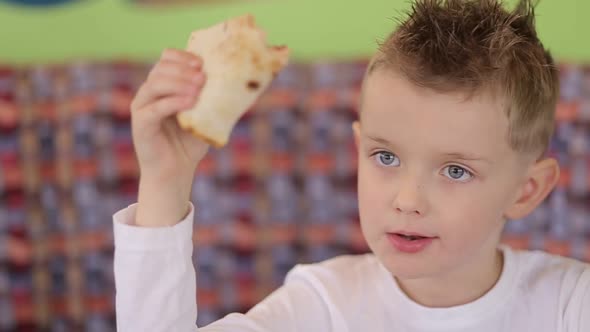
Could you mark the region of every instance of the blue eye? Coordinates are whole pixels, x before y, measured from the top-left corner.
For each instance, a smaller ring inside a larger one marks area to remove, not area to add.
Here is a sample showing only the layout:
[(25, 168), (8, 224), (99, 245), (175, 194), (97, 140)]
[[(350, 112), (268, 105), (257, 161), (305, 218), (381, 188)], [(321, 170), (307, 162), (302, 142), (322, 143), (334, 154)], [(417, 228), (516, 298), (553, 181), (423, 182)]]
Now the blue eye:
[(469, 171), (462, 167), (456, 165), (453, 165), (445, 167), (444, 171), (444, 175), (448, 177), (453, 180), (456, 180), (461, 182), (465, 182), (469, 180), (473, 177), (473, 174)]
[(399, 166), (400, 162), (398, 157), (395, 155), (391, 153), (382, 151), (383, 152), (377, 152), (374, 156), (376, 159), (377, 163), (383, 166)]

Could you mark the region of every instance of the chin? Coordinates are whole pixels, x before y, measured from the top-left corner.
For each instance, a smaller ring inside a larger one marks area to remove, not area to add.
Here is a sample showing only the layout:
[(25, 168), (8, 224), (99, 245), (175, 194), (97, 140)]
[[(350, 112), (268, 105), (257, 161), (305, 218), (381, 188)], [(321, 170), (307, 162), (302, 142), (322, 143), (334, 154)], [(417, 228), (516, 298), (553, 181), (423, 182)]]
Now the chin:
[(390, 271), (393, 277), (394, 276), (396, 279), (401, 280), (414, 280), (428, 278), (432, 276), (433, 275), (422, 271), (415, 270), (407, 271), (398, 271), (402, 269), (399, 269), (395, 271)]
[(388, 271), (395, 277), (399, 279), (405, 280), (420, 279), (430, 277), (433, 275), (434, 271), (428, 271), (428, 269), (423, 268), (420, 266), (413, 265), (415, 266), (395, 264), (388, 262), (382, 262)]
[(383, 266), (396, 278), (405, 280), (418, 279), (431, 277), (437, 274), (437, 265), (429, 262), (427, 257), (423, 255), (409, 255), (399, 254), (395, 252), (388, 246), (382, 246), (379, 248), (371, 249)]

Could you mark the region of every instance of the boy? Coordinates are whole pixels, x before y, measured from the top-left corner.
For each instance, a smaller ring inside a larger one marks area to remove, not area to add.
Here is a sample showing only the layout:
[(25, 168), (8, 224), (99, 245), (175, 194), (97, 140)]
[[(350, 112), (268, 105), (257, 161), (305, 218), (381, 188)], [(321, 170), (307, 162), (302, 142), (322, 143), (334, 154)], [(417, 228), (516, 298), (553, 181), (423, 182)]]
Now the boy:
[[(332, 331), (336, 332), (375, 331), (545, 331), (590, 332), (590, 265), (540, 252), (515, 251), (499, 245), (502, 228), (508, 219), (521, 219), (541, 203), (559, 179), (559, 167), (554, 159), (543, 157), (551, 136), (558, 93), (558, 73), (552, 59), (538, 39), (534, 27), (534, 11), (529, 1), (522, 1), (514, 12), (507, 12), (497, 0), (417, 0), (407, 19), (388, 37), (370, 63), (364, 82), (359, 122), (353, 125), (359, 157), (358, 178), (359, 208), (362, 230), (373, 254), (339, 257), (317, 264), (296, 266), (288, 275), (284, 285), (244, 315), (234, 313), (200, 330), (205, 331)], [(207, 150), (207, 146), (179, 130), (171, 115), (194, 103), (204, 80), (197, 58), (181, 51), (166, 51), (133, 101), (133, 133), (141, 170), (138, 204), (114, 215), (118, 331), (196, 331), (195, 275), (191, 260), (193, 207), (188, 202), (194, 169)]]

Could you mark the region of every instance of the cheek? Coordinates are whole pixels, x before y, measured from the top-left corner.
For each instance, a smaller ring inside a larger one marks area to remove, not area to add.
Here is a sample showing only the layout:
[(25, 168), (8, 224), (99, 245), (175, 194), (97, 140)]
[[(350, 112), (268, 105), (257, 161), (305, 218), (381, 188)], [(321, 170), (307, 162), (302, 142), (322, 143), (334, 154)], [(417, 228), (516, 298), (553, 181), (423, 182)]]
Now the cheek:
[(380, 200), (383, 201), (387, 195), (388, 191), (387, 188), (391, 186), (391, 181), (384, 176), (368, 158), (364, 157), (366, 159), (359, 161), (358, 174), (358, 188), (359, 200), (366, 201), (369, 205), (372, 202), (376, 203)]
[(445, 246), (457, 248), (464, 251), (466, 246), (471, 247), (485, 242), (490, 236), (494, 236), (501, 230), (503, 223), (502, 216), (503, 198), (493, 191), (480, 185), (475, 184), (467, 190), (454, 190), (453, 194), (440, 195), (438, 201), (436, 210), (438, 229), (441, 233), (441, 237), (446, 240)]
[(357, 184), (358, 196), (359, 212), (362, 216), (365, 211), (369, 210), (367, 205), (369, 205), (374, 202), (373, 197), (376, 191), (372, 186), (373, 182), (370, 175), (367, 171), (366, 166), (362, 165), (362, 163), (359, 163), (358, 175), (357, 179), (358, 183)]
[(383, 213), (383, 210), (386, 206), (387, 192), (386, 187), (387, 187), (372, 168), (375, 167), (366, 161), (359, 161), (358, 178), (358, 195), (359, 213), (361, 221), (361, 224), (366, 224), (368, 221), (373, 220), (379, 215)]

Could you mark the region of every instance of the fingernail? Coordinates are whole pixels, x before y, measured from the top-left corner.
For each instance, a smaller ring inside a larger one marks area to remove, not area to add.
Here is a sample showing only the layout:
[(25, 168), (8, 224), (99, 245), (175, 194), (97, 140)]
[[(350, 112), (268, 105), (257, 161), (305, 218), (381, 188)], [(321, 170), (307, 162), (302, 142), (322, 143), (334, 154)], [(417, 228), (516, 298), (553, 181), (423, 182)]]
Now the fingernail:
[(191, 60), (189, 64), (190, 66), (194, 67), (198, 67), (200, 64), (200, 60), (196, 59), (192, 60)]

